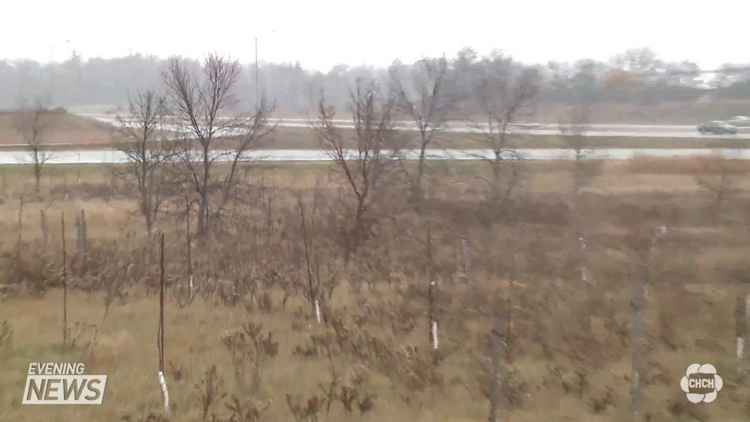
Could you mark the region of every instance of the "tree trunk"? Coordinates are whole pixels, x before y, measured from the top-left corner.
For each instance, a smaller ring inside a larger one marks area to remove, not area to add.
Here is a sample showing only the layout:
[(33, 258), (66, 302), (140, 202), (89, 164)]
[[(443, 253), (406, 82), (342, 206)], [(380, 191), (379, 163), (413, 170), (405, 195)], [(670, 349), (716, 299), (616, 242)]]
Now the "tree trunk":
[(148, 237), (151, 237), (153, 230), (153, 220), (152, 216), (150, 212), (149, 212), (145, 214), (146, 229)]
[(40, 192), (41, 172), (41, 165), (37, 164), (36, 164), (34, 169), (35, 185), (35, 190), (38, 195)]
[(636, 273), (636, 285), (633, 292), (632, 303), (632, 327), (631, 350), (632, 372), (632, 410), (635, 420), (638, 420), (640, 416), (641, 392), (641, 384), (640, 380), (641, 372), (641, 350), (640, 346), (643, 335), (644, 324), (643, 317), (645, 305), (645, 288), (648, 281), (649, 273), (649, 267), (642, 263), (638, 265)]
[(490, 409), (489, 422), (499, 422), (500, 406), (501, 378), (502, 379), (500, 362), (501, 356), (502, 339), (500, 331), (501, 329), (501, 322), (499, 314), (495, 314), (494, 319), (494, 326), (492, 332), (492, 365), (493, 369), (492, 378), (492, 382), (490, 394)]
[(737, 365), (737, 369), (738, 375), (743, 376), (745, 372), (745, 360), (747, 340), (747, 307), (746, 295), (739, 291), (736, 298), (735, 318), (736, 332), (736, 343)]

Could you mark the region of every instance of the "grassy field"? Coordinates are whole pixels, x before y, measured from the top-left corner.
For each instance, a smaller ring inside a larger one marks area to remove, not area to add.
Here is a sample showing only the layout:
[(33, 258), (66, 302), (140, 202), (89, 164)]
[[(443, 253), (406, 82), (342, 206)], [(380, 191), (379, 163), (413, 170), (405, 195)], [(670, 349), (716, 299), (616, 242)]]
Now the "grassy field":
[[(111, 137), (111, 127), (103, 123), (71, 114), (63, 113), (54, 113), (48, 123), (52, 129), (46, 132), (42, 141), (45, 144), (69, 144), (84, 145), (110, 142)], [(15, 127), (16, 113), (0, 112), (0, 147), (7, 145), (25, 145), (22, 134)]]
[[(189, 262), (184, 219), (166, 219), (158, 223), (166, 238), (165, 362), (173, 421), (257, 421), (326, 420), (461, 421), (488, 420), (494, 314), (500, 322), (501, 421), (631, 421), (631, 297), (639, 282), (634, 269), (641, 262), (651, 269), (645, 288), (644, 335), (634, 354), (640, 362), (642, 420), (746, 421), (750, 415), (750, 386), (738, 372), (735, 351), (735, 305), (750, 292), (745, 281), (750, 250), (750, 164), (709, 158), (676, 160), (639, 159), (587, 167), (588, 181), (572, 207), (575, 168), (571, 162), (525, 163), (516, 169), (518, 185), (501, 204), (489, 201), (484, 181), (490, 173), (481, 163), (429, 164), (428, 197), (417, 212), (400, 184), (394, 182), (369, 212), (378, 224), (347, 265), (341, 259), (350, 191), (328, 164), (254, 165), (244, 176), (256, 185), (242, 220), (202, 248), (192, 247)], [(1, 166), (0, 243), (0, 278), (3, 282), (0, 327), (0, 421), (73, 421), (158, 420), (162, 405), (156, 351), (159, 267), (157, 242), (146, 238), (131, 189), (110, 178), (112, 167), (98, 166), (47, 166), (40, 193), (34, 193), (30, 168)], [(102, 406), (25, 406), (20, 404), (29, 362), (84, 361), (88, 373), (109, 375)], [(714, 364), (725, 383), (714, 403), (690, 404), (680, 388), (680, 379), (690, 363)], [(88, 248), (79, 260), (75, 217), (85, 211)], [(318, 323), (308, 293), (310, 278), (321, 291), (323, 322)], [(432, 351), (428, 316), (431, 295), (439, 331), (439, 348)], [(67, 277), (67, 345), (63, 346), (63, 266)], [(197, 293), (187, 306), (188, 268), (192, 268)], [(297, 195), (302, 195), (309, 231), (302, 231)], [(62, 257), (61, 217), (64, 213), (67, 262)], [(579, 236), (586, 238), (586, 260), (581, 260)], [(660, 225), (668, 228), (650, 251)], [(313, 267), (308, 274), (305, 241)]]

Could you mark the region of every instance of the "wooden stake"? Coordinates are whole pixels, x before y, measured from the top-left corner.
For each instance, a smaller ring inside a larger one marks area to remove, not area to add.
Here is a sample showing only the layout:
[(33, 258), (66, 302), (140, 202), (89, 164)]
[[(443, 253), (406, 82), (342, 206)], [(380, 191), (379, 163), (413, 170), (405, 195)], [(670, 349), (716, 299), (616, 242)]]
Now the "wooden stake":
[(165, 278), (164, 269), (165, 265), (164, 254), (164, 234), (161, 232), (160, 253), (160, 283), (159, 306), (159, 326), (158, 331), (157, 346), (159, 361), (159, 368), (158, 377), (163, 396), (165, 413), (169, 415), (169, 396), (166, 381), (164, 375), (164, 296)]

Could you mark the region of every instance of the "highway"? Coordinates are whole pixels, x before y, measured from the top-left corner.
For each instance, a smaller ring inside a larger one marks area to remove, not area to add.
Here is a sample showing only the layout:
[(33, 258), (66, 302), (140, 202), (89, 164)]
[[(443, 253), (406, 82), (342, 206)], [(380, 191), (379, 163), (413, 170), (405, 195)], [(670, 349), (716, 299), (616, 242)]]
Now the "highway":
[[(740, 128), (740, 134), (723, 136), (701, 135), (691, 126), (645, 125), (609, 125), (599, 124), (591, 127), (585, 135), (603, 137), (657, 137), (679, 139), (695, 138), (712, 139), (750, 139), (750, 128)], [(738, 148), (713, 149), (709, 148), (604, 148), (588, 150), (584, 158), (595, 159), (629, 160), (639, 156), (668, 158), (701, 156), (719, 154), (735, 159), (750, 160), (750, 149)], [(118, 163), (127, 162), (127, 157), (118, 151), (107, 148), (92, 150), (77, 150), (53, 151), (49, 159), (50, 164)], [(303, 150), (264, 150), (250, 151), (246, 159), (283, 162), (296, 161), (327, 161), (331, 159), (325, 151), (307, 149)], [(428, 151), (427, 160), (479, 160), (492, 158), (492, 151), (477, 149), (466, 150), (452, 149), (438, 149)], [(571, 149), (526, 149), (522, 148), (514, 152), (528, 160), (566, 160), (575, 157)], [(513, 131), (524, 134), (543, 136), (560, 136), (560, 131), (555, 124), (528, 124), (521, 127), (514, 127)], [(27, 151), (0, 151), (0, 165), (20, 164), (28, 163), (29, 157)], [(445, 130), (451, 132), (476, 133), (486, 131), (486, 126), (453, 122), (449, 124)], [(303, 119), (273, 119), (270, 123), (285, 127), (309, 128), (309, 122)], [(101, 115), (81, 115), (109, 124), (118, 124), (113, 116)], [(409, 150), (401, 152), (400, 156), (407, 160), (415, 160), (419, 155), (418, 151)], [(414, 124), (400, 121), (399, 126), (401, 130), (417, 130)], [(345, 120), (336, 120), (337, 125), (342, 128), (352, 128), (351, 121)], [(226, 159), (225, 152), (217, 151), (219, 161)], [(357, 151), (347, 151), (347, 155), (354, 157)], [(165, 128), (176, 130), (175, 126)]]
[[(638, 138), (642, 137), (687, 139), (691, 138), (714, 139), (750, 139), (750, 127), (744, 128), (740, 126), (738, 135), (703, 135), (697, 132), (695, 126), (663, 125), (635, 125), (613, 124), (595, 124), (587, 128), (583, 136), (610, 137), (623, 137)], [(514, 126), (509, 130), (514, 133), (538, 136), (560, 136), (561, 132), (558, 125), (538, 123), (523, 124)], [(459, 122), (449, 122), (443, 130), (447, 132), (462, 133), (488, 133), (488, 124), (470, 124)], [(304, 119), (272, 119), (268, 122), (281, 127), (310, 128), (309, 122)], [(101, 122), (116, 125), (117, 121), (114, 117), (106, 115), (80, 114), (81, 117), (92, 118)], [(400, 130), (416, 131), (418, 127), (412, 122), (397, 122), (396, 127)], [(354, 129), (351, 120), (334, 120), (338, 127), (345, 129)], [(173, 132), (180, 132), (179, 128), (173, 125), (168, 125), (164, 128)], [(232, 135), (231, 131), (220, 135)]]
[[(731, 159), (750, 160), (750, 149), (652, 149), (618, 148), (589, 150), (584, 155), (585, 159), (629, 160), (638, 157), (677, 158), (704, 156), (719, 154)], [(120, 151), (103, 149), (99, 150), (64, 151), (52, 152), (47, 162), (49, 164), (104, 164), (125, 163), (129, 161), (128, 157)], [(332, 161), (326, 150), (255, 150), (245, 153), (243, 160), (252, 160), (272, 162), (317, 162)], [(439, 160), (479, 161), (493, 158), (493, 154), (491, 150), (473, 149), (462, 150), (454, 149), (429, 150), (426, 160)], [(520, 149), (501, 155), (508, 157), (515, 155), (527, 160), (571, 160), (575, 158), (575, 152), (570, 149)], [(0, 165), (17, 165), (31, 163), (28, 151), (0, 151)], [(416, 160), (419, 156), (419, 150), (405, 150), (398, 154), (405, 160)], [(231, 151), (214, 151), (212, 155), (218, 161), (226, 161), (232, 158)], [(346, 156), (356, 159), (357, 151), (345, 150)], [(390, 151), (382, 151), (384, 159), (393, 159), (390, 155)]]

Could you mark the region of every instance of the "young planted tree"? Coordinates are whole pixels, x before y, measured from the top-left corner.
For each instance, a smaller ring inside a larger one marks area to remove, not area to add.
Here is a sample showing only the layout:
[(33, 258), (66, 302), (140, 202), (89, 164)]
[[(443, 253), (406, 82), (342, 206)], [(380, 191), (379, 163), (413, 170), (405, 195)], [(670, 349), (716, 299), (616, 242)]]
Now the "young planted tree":
[(533, 114), (533, 106), (540, 89), (541, 79), (537, 69), (531, 68), (515, 69), (510, 59), (497, 58), (485, 64), (484, 71), (476, 88), (480, 112), (485, 124), (469, 122), (475, 133), (474, 139), (490, 151), (486, 161), (489, 165), (491, 173), (490, 180), (485, 179), (490, 189), (488, 200), (498, 206), (508, 199), (520, 181), (520, 157), (512, 140), (518, 137), (510, 130), (522, 118)]
[(113, 143), (116, 149), (124, 153), (128, 160), (128, 166), (122, 171), (115, 171), (115, 175), (127, 185), (134, 186), (138, 193), (138, 211), (144, 219), (147, 233), (151, 235), (167, 195), (167, 185), (169, 180), (167, 166), (174, 153), (173, 145), (164, 135), (164, 120), (166, 113), (166, 97), (151, 90), (144, 92), (138, 92), (129, 99), (128, 116), (117, 115), (118, 126), (113, 134)]
[[(248, 153), (258, 146), (276, 126), (269, 126), (268, 118), (274, 107), (262, 97), (254, 113), (235, 112), (238, 104), (236, 93), (241, 71), (241, 64), (236, 60), (210, 53), (205, 59), (200, 72), (193, 71), (187, 61), (172, 57), (162, 75), (167, 88), (167, 101), (169, 113), (182, 137), (176, 149), (176, 156), (181, 164), (175, 180), (182, 186), (189, 186), (188, 206), (182, 207), (189, 215), (194, 213), (197, 224), (196, 235), (200, 244), (204, 244), (212, 232), (231, 221), (238, 222), (242, 221), (234, 205), (241, 203), (248, 197), (248, 185), (239, 171), (243, 163), (249, 160)], [(225, 163), (227, 167), (219, 168), (218, 163)]]
[(491, 354), (492, 368), (492, 374), (489, 400), (490, 404), (490, 409), (489, 422), (500, 422), (502, 378), (501, 365), (501, 355), (503, 339), (501, 324), (501, 318), (499, 313), (494, 313), (492, 335), (492, 350)]
[(439, 59), (423, 59), (414, 64), (410, 69), (406, 70), (403, 66), (395, 65), (390, 68), (390, 76), (392, 85), (396, 95), (398, 109), (414, 122), (419, 134), (417, 149), (419, 153), (416, 171), (409, 171), (409, 167), (403, 165), (403, 169), (409, 180), (412, 200), (419, 204), (424, 197), (424, 187), (426, 156), (427, 149), (437, 141), (439, 134), (446, 127), (446, 119), (450, 104), (447, 97), (443, 91), (446, 80), (447, 61), (444, 57)]
[(718, 155), (711, 157), (706, 157), (702, 159), (703, 167), (695, 177), (696, 182), (699, 186), (713, 194), (714, 199), (712, 207), (716, 218), (720, 217), (725, 213), (726, 203), (735, 198), (739, 190), (737, 187), (737, 177), (740, 172), (733, 164), (733, 161), (722, 155)]
[(354, 141), (353, 150), (349, 150), (346, 134), (336, 126), (334, 109), (326, 105), (325, 98), (321, 99), (318, 106), (318, 121), (311, 123), (322, 147), (331, 158), (354, 199), (353, 207), (346, 203), (348, 216), (344, 239), (344, 257), (347, 262), (368, 237), (377, 220), (374, 208), (394, 174), (394, 158), (399, 152), (393, 122), (394, 101), (390, 98), (383, 98), (377, 84), (372, 81), (364, 83), (358, 79), (355, 88), (351, 94), (351, 111), (354, 129)]
[(50, 153), (44, 149), (44, 144), (52, 123), (53, 113), (48, 109), (48, 101), (38, 96), (30, 107), (24, 99), (16, 115), (15, 122), (14, 121), (16, 131), (22, 136), (27, 150), (31, 160), (35, 182), (35, 189), (38, 194), (40, 190), (40, 184), (43, 168), (46, 163), (51, 157)]
[(559, 124), (561, 135), (566, 146), (570, 149), (574, 156), (573, 179), (572, 193), (570, 203), (575, 243), (580, 247), (579, 261), (581, 272), (581, 280), (585, 284), (584, 288), (591, 292), (589, 284), (591, 281), (588, 273), (587, 260), (587, 235), (585, 231), (586, 218), (582, 195), (583, 188), (589, 185), (601, 171), (602, 161), (589, 159), (590, 152), (587, 148), (588, 144), (587, 133), (591, 126), (590, 117), (591, 113), (588, 106), (572, 106), (566, 118), (561, 118)]
[(559, 120), (559, 129), (565, 146), (569, 148), (574, 156), (574, 185), (573, 189), (574, 195), (574, 200), (579, 199), (582, 188), (590, 184), (593, 180), (601, 171), (601, 161), (589, 159), (591, 155), (592, 151), (589, 147), (588, 133), (591, 129), (591, 110), (588, 105), (570, 107), (568, 114)]
[(166, 414), (169, 414), (170, 409), (169, 402), (169, 396), (166, 381), (164, 376), (165, 372), (164, 357), (164, 295), (165, 281), (164, 234), (161, 232), (160, 241), (160, 278), (159, 301), (159, 314), (157, 338), (157, 347), (159, 367), (158, 377), (162, 392), (164, 409)]
[(297, 202), (297, 208), (299, 215), (299, 232), (302, 237), (306, 275), (308, 283), (305, 295), (309, 300), (312, 310), (312, 314), (315, 315), (317, 322), (321, 323), (322, 316), (320, 302), (325, 296), (323, 293), (323, 287), (321, 279), (320, 245), (318, 245), (318, 241), (320, 229), (318, 222), (319, 196), (317, 186), (313, 197), (312, 205), (309, 210), (303, 198), (302, 190), (298, 191)]
[(638, 421), (641, 413), (642, 383), (641, 377), (643, 368), (642, 349), (642, 342), (645, 335), (644, 330), (644, 315), (646, 303), (645, 294), (646, 287), (649, 282), (649, 266), (645, 263), (638, 263), (636, 270), (636, 281), (631, 301), (631, 409), (634, 419)]

